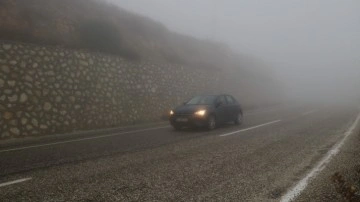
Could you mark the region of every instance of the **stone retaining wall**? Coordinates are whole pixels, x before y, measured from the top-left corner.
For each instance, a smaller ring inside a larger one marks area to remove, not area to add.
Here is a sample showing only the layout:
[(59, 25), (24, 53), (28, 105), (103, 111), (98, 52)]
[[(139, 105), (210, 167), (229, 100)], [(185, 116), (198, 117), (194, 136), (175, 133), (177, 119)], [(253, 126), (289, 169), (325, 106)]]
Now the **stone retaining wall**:
[(0, 137), (2, 138), (63, 133), (78, 130), (84, 130), (104, 128), (158, 120), (164, 112), (193, 95), (199, 93), (211, 93), (216, 91), (212, 86), (219, 86), (221, 72), (214, 70), (195, 69), (172, 64), (157, 64), (150, 61), (130, 62), (118, 57), (83, 51), (77, 51), (51, 47), (45, 47), (1, 41), (0, 46)]

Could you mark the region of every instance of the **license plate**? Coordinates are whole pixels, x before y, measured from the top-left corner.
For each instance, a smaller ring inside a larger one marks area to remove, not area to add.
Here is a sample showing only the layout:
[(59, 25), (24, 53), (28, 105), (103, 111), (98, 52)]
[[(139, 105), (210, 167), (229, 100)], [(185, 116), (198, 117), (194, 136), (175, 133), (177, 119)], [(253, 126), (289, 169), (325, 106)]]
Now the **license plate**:
[(186, 118), (177, 118), (176, 121), (179, 122), (187, 122), (189, 120)]

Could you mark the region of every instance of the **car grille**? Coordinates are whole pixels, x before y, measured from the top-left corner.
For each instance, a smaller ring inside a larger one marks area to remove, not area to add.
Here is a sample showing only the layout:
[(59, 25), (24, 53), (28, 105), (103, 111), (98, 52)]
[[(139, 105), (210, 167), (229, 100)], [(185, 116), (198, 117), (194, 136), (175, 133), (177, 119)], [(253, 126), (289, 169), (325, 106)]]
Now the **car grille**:
[(192, 114), (178, 113), (174, 115), (177, 117), (188, 117), (192, 115)]

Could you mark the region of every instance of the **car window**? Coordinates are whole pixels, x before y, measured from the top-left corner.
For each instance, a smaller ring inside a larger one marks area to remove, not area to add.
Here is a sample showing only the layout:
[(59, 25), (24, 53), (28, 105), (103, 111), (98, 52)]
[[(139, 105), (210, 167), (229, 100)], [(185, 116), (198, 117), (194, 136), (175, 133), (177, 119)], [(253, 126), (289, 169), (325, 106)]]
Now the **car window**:
[(226, 99), (229, 104), (235, 104), (236, 102), (236, 100), (231, 96), (226, 96)]
[(213, 104), (216, 97), (214, 96), (197, 96), (195, 97), (194, 97), (189, 101), (185, 104), (190, 105), (208, 105)]
[(218, 101), (219, 101), (223, 104), (227, 104), (227, 102), (225, 98), (225, 96), (220, 96), (218, 97)]

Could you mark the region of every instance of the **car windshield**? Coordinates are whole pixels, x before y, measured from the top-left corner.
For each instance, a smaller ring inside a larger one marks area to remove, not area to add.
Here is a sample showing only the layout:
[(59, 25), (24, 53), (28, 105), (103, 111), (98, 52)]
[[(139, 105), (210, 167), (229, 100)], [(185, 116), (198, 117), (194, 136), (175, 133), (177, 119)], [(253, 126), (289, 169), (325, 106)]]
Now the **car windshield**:
[(194, 97), (189, 101), (185, 104), (188, 105), (208, 105), (213, 104), (216, 98), (216, 96), (208, 95), (210, 96), (198, 96)]

